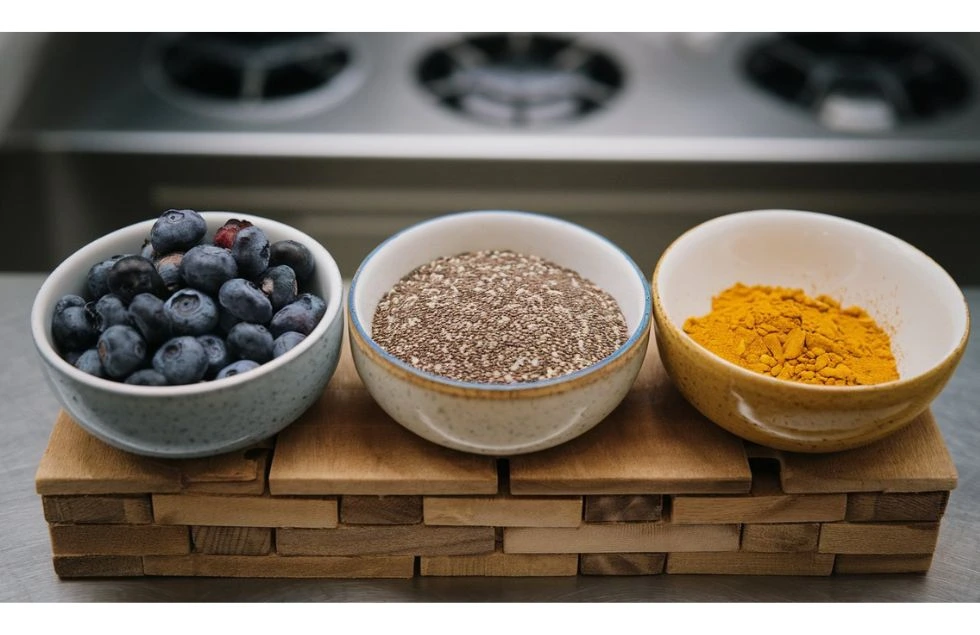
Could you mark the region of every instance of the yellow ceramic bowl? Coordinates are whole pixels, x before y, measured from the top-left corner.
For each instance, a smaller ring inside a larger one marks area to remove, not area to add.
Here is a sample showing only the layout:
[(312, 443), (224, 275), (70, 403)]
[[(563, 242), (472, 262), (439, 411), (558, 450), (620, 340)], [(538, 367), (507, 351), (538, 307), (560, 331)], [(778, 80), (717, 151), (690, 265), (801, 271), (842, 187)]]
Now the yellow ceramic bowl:
[[(909, 244), (869, 226), (828, 215), (788, 210), (761, 210), (726, 215), (701, 224), (678, 238), (663, 254), (653, 274), (652, 285), (655, 336), (665, 368), (683, 395), (703, 414), (722, 427), (750, 441), (777, 449), (804, 452), (828, 452), (860, 447), (894, 433), (924, 411), (947, 383), (964, 353), (969, 331), (968, 306), (958, 285), (936, 262)], [(867, 386), (821, 386), (781, 380), (739, 367), (699, 345), (681, 329), (686, 318), (709, 313), (712, 297), (736, 283), (799, 287), (810, 295), (828, 294), (846, 305), (861, 305), (890, 334), (900, 376), (898, 380)]]

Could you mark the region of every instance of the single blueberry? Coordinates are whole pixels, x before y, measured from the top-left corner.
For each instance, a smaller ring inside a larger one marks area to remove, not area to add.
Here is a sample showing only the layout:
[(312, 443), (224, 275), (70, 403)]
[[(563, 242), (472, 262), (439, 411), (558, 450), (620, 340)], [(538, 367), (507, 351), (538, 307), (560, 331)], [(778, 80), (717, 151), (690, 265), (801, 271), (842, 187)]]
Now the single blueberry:
[(254, 361), (243, 359), (244, 360), (239, 360), (221, 369), (216, 375), (216, 379), (220, 379), (237, 375), (251, 370), (260, 366), (260, 364)]
[(51, 322), (52, 338), (59, 351), (84, 350), (93, 346), (98, 338), (98, 330), (93, 311), (89, 310), (84, 299), (80, 296), (70, 295), (62, 297), (56, 305)]
[(166, 297), (167, 293), (165, 283), (157, 271), (152, 261), (141, 256), (132, 255), (122, 257), (113, 264), (107, 275), (109, 291), (117, 295), (127, 304), (137, 295), (141, 293), (151, 293), (160, 297)]
[(206, 223), (203, 217), (195, 211), (187, 209), (181, 210), (172, 209), (166, 211), (156, 220), (151, 229), (149, 238), (155, 254), (165, 254), (175, 251), (186, 251), (198, 244), (205, 235), (207, 230)]
[(269, 327), (274, 336), (278, 336), (288, 331), (295, 331), (307, 335), (313, 331), (326, 312), (326, 304), (320, 297), (310, 293), (303, 293), (293, 302), (285, 306), (273, 315)]
[(235, 237), (231, 252), (238, 266), (239, 275), (248, 279), (253, 279), (260, 275), (269, 266), (270, 250), (270, 243), (262, 228), (252, 225), (240, 229)]
[(127, 307), (120, 297), (111, 293), (106, 293), (95, 302), (91, 309), (95, 316), (95, 321), (97, 329), (101, 332), (107, 328), (114, 325), (132, 325), (131, 316)]
[(208, 367), (208, 359), (206, 351), (199, 341), (194, 336), (178, 336), (167, 341), (156, 351), (152, 361), (153, 368), (167, 379), (168, 384), (178, 385), (196, 383), (203, 379)]
[(282, 240), (271, 244), (269, 266), (288, 265), (294, 270), (297, 280), (305, 283), (312, 275), (315, 268), (315, 262), (312, 254), (306, 246), (296, 240)]
[(116, 325), (110, 327), (99, 336), (98, 343), (98, 354), (103, 367), (110, 378), (121, 380), (136, 370), (147, 365), (147, 347), (146, 342), (138, 330), (130, 326)]
[(251, 222), (247, 220), (229, 219), (216, 231), (213, 240), (213, 244), (230, 250), (238, 233), (242, 228), (252, 226)]
[(261, 324), (268, 323), (273, 314), (272, 304), (267, 296), (253, 282), (240, 278), (235, 278), (224, 283), (219, 290), (218, 299), (221, 307), (246, 322)]
[(76, 368), (96, 377), (106, 378), (107, 374), (101, 362), (98, 350), (94, 348), (90, 348), (81, 353), (73, 364)]
[(267, 328), (259, 324), (242, 322), (233, 327), (226, 337), (226, 345), (233, 358), (240, 359), (249, 359), (261, 364), (272, 359), (274, 338)]
[(273, 311), (278, 310), (296, 299), (298, 291), (296, 275), (292, 268), (287, 265), (277, 265), (269, 268), (261, 275), (257, 283), (262, 292), (269, 298)]
[(233, 360), (222, 338), (213, 334), (207, 334), (196, 337), (206, 352), (208, 359), (208, 369), (205, 376), (207, 378), (213, 378), (223, 368), (232, 362)]
[(211, 332), (217, 327), (219, 318), (217, 304), (210, 296), (196, 289), (186, 288), (175, 292), (164, 304), (164, 309), (168, 316), (174, 335), (203, 335)]
[(68, 294), (61, 297), (56, 304), (54, 308), (54, 314), (60, 313), (67, 308), (75, 306), (83, 307), (87, 304), (87, 300), (81, 296), (73, 294)]
[(109, 292), (108, 279), (108, 273), (117, 260), (121, 259), (124, 255), (116, 255), (95, 264), (91, 267), (87, 275), (86, 283), (91, 300), (97, 300)]
[(146, 368), (135, 371), (125, 378), (124, 383), (134, 385), (157, 386), (163, 386), (168, 385), (166, 377), (157, 371), (151, 368)]
[(304, 340), (306, 336), (301, 333), (293, 331), (288, 331), (283, 333), (274, 339), (273, 348), (273, 358), (279, 357), (287, 352)]
[(174, 334), (169, 314), (166, 310), (165, 302), (155, 295), (147, 293), (142, 293), (134, 297), (128, 308), (130, 319), (148, 343), (155, 346), (168, 339)]
[(184, 254), (180, 268), (180, 272), (186, 285), (212, 295), (216, 294), (224, 282), (238, 276), (238, 267), (234, 258), (229, 250), (212, 245), (202, 244), (192, 248)]
[(172, 252), (168, 254), (154, 259), (153, 261), (156, 268), (161, 277), (168, 292), (171, 293), (183, 287), (184, 283), (180, 267), (184, 254), (183, 252)]

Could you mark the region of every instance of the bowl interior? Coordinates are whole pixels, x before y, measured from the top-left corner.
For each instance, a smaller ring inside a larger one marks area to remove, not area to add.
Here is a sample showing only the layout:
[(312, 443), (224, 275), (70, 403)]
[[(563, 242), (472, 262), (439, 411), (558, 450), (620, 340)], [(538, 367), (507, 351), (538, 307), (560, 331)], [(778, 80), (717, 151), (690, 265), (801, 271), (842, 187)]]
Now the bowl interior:
[(654, 283), (665, 315), (679, 329), (688, 317), (709, 313), (713, 296), (736, 283), (785, 286), (803, 289), (809, 295), (827, 294), (847, 306), (860, 305), (889, 333), (902, 380), (923, 373), (947, 358), (959, 345), (969, 324), (965, 300), (958, 285), (937, 263), (917, 249), (895, 237), (866, 225), (824, 214), (783, 210), (763, 210), (726, 215), (702, 224), (679, 238), (661, 258)]
[(391, 237), (372, 252), (361, 265), (352, 283), (351, 292), (352, 321), (369, 337), (373, 315), (384, 294), (409, 272), (437, 258), (478, 250), (510, 250), (538, 256), (574, 270), (608, 292), (620, 305), (631, 337), (648, 321), (650, 298), (649, 288), (644, 275), (627, 255), (610, 241), (580, 226), (543, 215), (521, 212), (490, 211), (452, 214), (421, 223)]

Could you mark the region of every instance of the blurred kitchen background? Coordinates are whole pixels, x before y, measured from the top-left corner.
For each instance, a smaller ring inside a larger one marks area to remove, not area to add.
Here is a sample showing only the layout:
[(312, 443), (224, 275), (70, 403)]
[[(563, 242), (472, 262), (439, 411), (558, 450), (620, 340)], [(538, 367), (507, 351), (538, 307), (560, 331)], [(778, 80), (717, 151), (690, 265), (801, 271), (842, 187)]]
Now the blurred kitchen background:
[(0, 35), (0, 199), (6, 246), (0, 252), (0, 270), (46, 270), (99, 234), (176, 207), (260, 214), (293, 224), (325, 243), (349, 278), (365, 254), (393, 232), (436, 214), (471, 209), (518, 209), (554, 214), (592, 228), (619, 244), (649, 273), (666, 246), (687, 228), (717, 215), (757, 208), (809, 209), (857, 219), (898, 235), (930, 254), (962, 284), (980, 284), (980, 36), (975, 34), (559, 33), (53, 34), (8, 33)]

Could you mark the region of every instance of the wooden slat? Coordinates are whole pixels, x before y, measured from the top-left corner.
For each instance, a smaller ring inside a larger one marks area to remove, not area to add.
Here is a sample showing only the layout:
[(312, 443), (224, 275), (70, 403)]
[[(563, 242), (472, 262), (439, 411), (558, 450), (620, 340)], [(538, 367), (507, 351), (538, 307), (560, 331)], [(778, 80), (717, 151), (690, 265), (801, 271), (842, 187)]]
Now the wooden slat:
[(891, 521), (938, 521), (943, 517), (950, 492), (940, 491), (938, 492), (908, 493), (853, 493), (848, 495), (846, 520), (853, 521), (886, 522)]
[(181, 554), (190, 552), (189, 528), (151, 525), (133, 525), (51, 524), (49, 529), (53, 553), (57, 555), (114, 555)]
[(45, 519), (50, 523), (138, 524), (147, 524), (153, 522), (153, 516), (149, 495), (133, 495), (105, 496), (89, 495), (87, 496), (42, 496), (42, 503)]
[(333, 497), (221, 496), (189, 494), (171, 495), (153, 495), (153, 511), (155, 520), (158, 524), (171, 525), (202, 525), (244, 527), (292, 527), (319, 528), (336, 527), (338, 523), (337, 499)]
[(415, 557), (411, 556), (314, 557), (295, 556), (283, 557), (274, 555), (264, 556), (233, 556), (193, 554), (184, 556), (148, 556), (143, 559), (145, 576), (192, 576), (246, 578), (413, 578)]
[(825, 553), (850, 554), (920, 554), (933, 553), (938, 539), (939, 523), (849, 523), (830, 523), (822, 525), (818, 551)]
[(420, 561), (420, 575), (425, 576), (482, 576), (507, 577), (576, 576), (578, 569), (578, 556), (574, 554), (508, 554), (498, 551), (486, 554), (445, 556), (421, 556)]
[(131, 577), (144, 575), (142, 558), (138, 556), (55, 556), (52, 561), (55, 572), (59, 577), (67, 579), (74, 578), (109, 577)]
[(191, 533), (193, 550), (200, 553), (218, 555), (247, 555), (256, 556), (269, 554), (272, 549), (272, 528), (256, 527), (235, 527), (191, 526)]
[(820, 530), (819, 523), (784, 523), (782, 524), (751, 524), (743, 525), (742, 534), (741, 550), (751, 552), (817, 552)]
[(825, 576), (832, 575), (834, 564), (834, 555), (813, 553), (755, 553), (742, 551), (731, 553), (672, 553), (668, 555), (666, 569), (667, 574), (778, 575)]
[(212, 457), (180, 462), (182, 486), (182, 492), (209, 494), (261, 495), (266, 489), (266, 475), (271, 449), (260, 445)]
[(666, 554), (660, 553), (598, 553), (596, 554), (581, 554), (580, 559), (579, 570), (582, 575), (653, 575), (665, 573)]
[(505, 553), (613, 553), (636, 552), (713, 551), (736, 551), (739, 547), (740, 529), (738, 525), (689, 525), (683, 526), (666, 523), (621, 523), (617, 524), (585, 524), (575, 528), (505, 528), (503, 543)]
[(836, 556), (834, 572), (838, 574), (872, 574), (885, 573), (889, 574), (924, 573), (930, 569), (933, 558), (932, 554), (863, 555), (852, 554), (841, 554)]
[(554, 448), (510, 458), (510, 490), (512, 494), (623, 494), (744, 493), (750, 489), (751, 477), (742, 441), (700, 415), (674, 388), (661, 364), (654, 339), (651, 338), (646, 359), (632, 390), (616, 410), (604, 421), (582, 436)]
[(582, 497), (518, 497), (507, 495), (500, 495), (492, 497), (425, 497), (423, 503), (425, 525), (517, 527), (576, 527), (582, 523)]
[(592, 495), (585, 497), (584, 508), (584, 521), (589, 522), (654, 522), (662, 519), (663, 507), (663, 495)]
[(367, 524), (371, 525), (390, 524), (414, 524), (421, 523), (423, 518), (423, 505), (421, 496), (402, 495), (384, 496), (344, 495), (340, 501), (340, 521), (346, 524)]
[(495, 533), (493, 527), (433, 527), (422, 525), (408, 525), (348, 526), (342, 525), (334, 529), (281, 529), (277, 531), (276, 540), (277, 552), (281, 555), (450, 555), (491, 553), (495, 546)]

